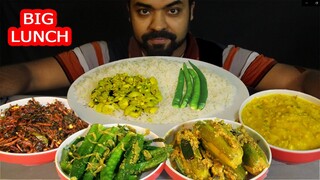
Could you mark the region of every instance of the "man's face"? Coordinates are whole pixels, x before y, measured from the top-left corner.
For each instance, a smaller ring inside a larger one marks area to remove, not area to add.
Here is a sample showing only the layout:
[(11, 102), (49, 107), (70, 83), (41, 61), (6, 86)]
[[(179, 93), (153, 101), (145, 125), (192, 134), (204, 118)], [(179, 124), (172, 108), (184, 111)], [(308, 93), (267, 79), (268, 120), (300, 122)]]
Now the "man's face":
[(174, 51), (178, 50), (185, 41), (185, 38), (188, 31), (189, 25), (190, 20), (191, 22), (193, 15), (192, 13), (193, 9), (193, 5), (190, 13), (190, 8), (188, 0), (131, 0), (129, 7), (131, 21), (134, 33), (134, 36), (147, 55), (161, 55), (168, 56), (173, 55)]

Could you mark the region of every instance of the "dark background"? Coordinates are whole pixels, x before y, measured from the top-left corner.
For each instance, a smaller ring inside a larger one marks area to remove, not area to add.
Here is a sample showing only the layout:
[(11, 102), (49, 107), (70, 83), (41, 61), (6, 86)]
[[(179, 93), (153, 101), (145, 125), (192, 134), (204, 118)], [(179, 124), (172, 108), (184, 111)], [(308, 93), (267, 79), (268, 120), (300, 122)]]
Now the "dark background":
[[(191, 32), (197, 36), (224, 44), (234, 44), (244, 48), (256, 51), (265, 55), (276, 59), (280, 62), (317, 69), (320, 69), (320, 6), (305, 6), (301, 0), (196, 0), (195, 16), (191, 26)], [(3, 65), (32, 60), (53, 55), (91, 41), (108, 39), (120, 36), (129, 36), (131, 33), (126, 6), (126, 0), (1, 0), (0, 5), (0, 66)], [(58, 14), (58, 26), (63, 27), (67, 26), (72, 29), (73, 37), (72, 45), (67, 47), (50, 47), (46, 46), (42, 47), (38, 46), (32, 47), (9, 47), (7, 41), (7, 31), (10, 26), (20, 27), (19, 20), (19, 16), (20, 10), (25, 8), (34, 9), (38, 8), (43, 9), (48, 8), (56, 10)]]

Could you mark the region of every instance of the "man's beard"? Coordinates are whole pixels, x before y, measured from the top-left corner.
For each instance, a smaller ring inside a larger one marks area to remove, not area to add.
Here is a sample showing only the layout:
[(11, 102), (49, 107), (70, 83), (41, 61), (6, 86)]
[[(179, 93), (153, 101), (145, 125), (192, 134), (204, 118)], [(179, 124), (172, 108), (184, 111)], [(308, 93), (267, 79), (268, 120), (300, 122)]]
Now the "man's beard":
[[(145, 50), (146, 55), (151, 56), (171, 56), (175, 50), (183, 44), (184, 40), (184, 39), (178, 42), (176, 42), (177, 35), (170, 33), (166, 31), (155, 31), (147, 34), (144, 34), (142, 37), (142, 42), (139, 42), (140, 46)], [(171, 40), (171, 43), (167, 45), (161, 44), (152, 45), (148, 44), (148, 40), (149, 40), (154, 38), (166, 38)]]

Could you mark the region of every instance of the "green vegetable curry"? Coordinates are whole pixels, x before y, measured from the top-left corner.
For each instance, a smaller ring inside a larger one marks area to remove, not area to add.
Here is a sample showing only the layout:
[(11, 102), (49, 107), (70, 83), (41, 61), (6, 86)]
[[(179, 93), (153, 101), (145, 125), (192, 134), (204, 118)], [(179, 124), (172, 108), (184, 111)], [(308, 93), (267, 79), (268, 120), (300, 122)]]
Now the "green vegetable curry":
[(117, 110), (123, 110), (125, 116), (130, 116), (135, 118), (139, 117), (143, 113), (149, 113), (153, 114), (157, 112), (158, 106), (162, 99), (162, 95), (158, 87), (157, 79), (153, 77), (147, 78), (140, 75), (130, 76), (125, 73), (117, 74), (112, 77), (107, 77), (103, 79), (98, 82), (98, 86), (91, 92), (91, 99), (88, 105), (93, 108), (97, 111), (107, 114), (111, 114)]

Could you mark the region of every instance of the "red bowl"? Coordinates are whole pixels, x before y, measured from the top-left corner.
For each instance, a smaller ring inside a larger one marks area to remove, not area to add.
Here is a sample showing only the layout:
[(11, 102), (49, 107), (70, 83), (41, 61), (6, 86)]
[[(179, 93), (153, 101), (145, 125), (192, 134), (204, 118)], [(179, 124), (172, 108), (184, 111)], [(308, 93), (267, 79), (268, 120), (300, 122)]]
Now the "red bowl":
[[(8, 152), (0, 151), (0, 162), (4, 162), (8, 163), (17, 164), (28, 166), (32, 166), (39, 165), (47, 163), (54, 161), (55, 156), (57, 149), (58, 148), (42, 152), (30, 153), (12, 153)], [(40, 103), (40, 104), (45, 105), (48, 103), (52, 103), (57, 100), (61, 102), (68, 108), (69, 108), (69, 106), (67, 100), (68, 99), (56, 97), (34, 97), (34, 99)], [(23, 98), (25, 99), (16, 100), (0, 106), (0, 112), (4, 111), (12, 105), (26, 105), (31, 98)]]
[[(60, 166), (61, 155), (62, 153), (62, 149), (70, 144), (77, 138), (86, 134), (88, 128), (86, 129), (80, 130), (69, 137), (60, 145), (55, 156), (55, 166), (58, 174), (61, 180), (68, 180), (70, 179), (62, 170)], [(147, 180), (153, 180), (157, 178), (161, 173), (164, 169), (165, 165), (165, 162), (163, 162), (160, 164), (155, 168), (148, 171), (142, 173), (140, 177), (140, 179)], [(158, 138), (160, 137), (148, 129), (133, 125), (129, 124), (104, 124), (105, 127), (111, 127), (121, 125), (127, 125), (135, 129), (137, 133), (143, 134), (147, 134), (148, 131), (148, 135), (144, 137), (148, 139), (153, 139)], [(153, 142), (152, 145), (162, 147), (166, 145), (162, 142)]]
[[(306, 163), (318, 160), (320, 159), (320, 148), (315, 149), (311, 150), (293, 150), (279, 147), (269, 143), (269, 145), (271, 149), (273, 159), (288, 164), (299, 164)], [(242, 114), (243, 110), (248, 103), (249, 103), (255, 98), (263, 97), (268, 95), (275, 94), (282, 94), (296, 96), (309, 101), (315, 104), (320, 105), (320, 99), (317, 99), (317, 98), (301, 92), (290, 90), (281, 89), (278, 89), (274, 90), (268, 90), (259, 92), (252, 95), (245, 100), (241, 106), (239, 112), (239, 118), (240, 122), (245, 123), (243, 120)], [(260, 131), (256, 128), (255, 129), (256, 131)]]
[[(175, 126), (167, 132), (164, 138), (166, 143), (170, 143), (173, 141), (175, 133), (176, 132), (183, 128), (192, 128), (192, 127), (197, 121), (208, 120), (219, 120), (217, 121), (223, 120), (226, 124), (230, 124), (234, 129), (242, 125), (241, 124), (237, 122), (229, 120), (214, 118), (201, 118), (189, 121), (188, 121)], [(263, 137), (254, 130), (249, 127), (245, 126), (245, 128), (250, 136), (254, 138), (258, 143), (258, 144), (266, 154), (268, 161), (268, 162), (271, 166), (272, 157), (272, 154), (270, 148), (268, 144)], [(167, 159), (166, 162), (165, 170), (172, 179), (177, 180), (191, 180), (191, 179), (182, 174), (172, 167), (172, 166), (169, 159)], [(269, 170), (269, 168), (265, 168), (259, 175), (247, 177), (251, 180), (262, 180), (266, 178)]]
[(53, 161), (56, 153), (57, 149), (53, 149), (44, 152), (30, 153), (31, 154), (21, 153), (16, 153), (0, 152), (0, 161), (14, 164), (18, 164), (26, 166), (34, 166), (49, 163)]
[(311, 162), (318, 160), (319, 160), (320, 156), (320, 149), (310, 150), (299, 151), (295, 150), (289, 150), (282, 148), (277, 147), (272, 145), (270, 145), (271, 151), (273, 155), (273, 159), (277, 160), (278, 161), (283, 162), (287, 164), (299, 164)]

